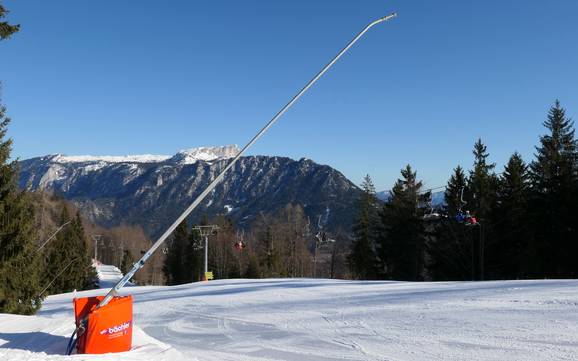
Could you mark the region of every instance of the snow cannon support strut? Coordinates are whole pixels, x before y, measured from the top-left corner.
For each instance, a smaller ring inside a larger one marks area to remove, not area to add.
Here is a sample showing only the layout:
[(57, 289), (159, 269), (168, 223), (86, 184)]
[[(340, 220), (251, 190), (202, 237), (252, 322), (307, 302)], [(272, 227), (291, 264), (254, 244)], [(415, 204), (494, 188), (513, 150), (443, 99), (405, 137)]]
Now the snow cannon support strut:
[[(333, 66), (335, 62), (351, 48), (369, 29), (378, 24), (392, 19), (396, 17), (397, 13), (391, 13), (370, 23), (365, 27), (328, 63), (265, 125), (237, 154), (208, 186), (160, 237), (122, 279), (118, 281), (115, 285), (98, 304), (95, 309), (95, 311), (107, 305), (116, 296), (120, 290), (134, 275), (145, 263), (148, 259), (186, 218), (206, 197), (221, 181), (227, 173), (247, 150), (311, 87), (327, 70)], [(79, 333), (83, 328), (86, 329), (87, 317), (85, 317), (78, 325), (75, 333)]]

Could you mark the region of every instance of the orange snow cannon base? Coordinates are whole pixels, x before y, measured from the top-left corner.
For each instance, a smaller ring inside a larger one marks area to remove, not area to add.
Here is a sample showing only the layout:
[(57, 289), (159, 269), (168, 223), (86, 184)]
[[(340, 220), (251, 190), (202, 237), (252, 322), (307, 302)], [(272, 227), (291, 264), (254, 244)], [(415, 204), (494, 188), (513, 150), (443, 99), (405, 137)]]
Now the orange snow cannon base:
[(87, 317), (87, 323), (86, 328), (78, 337), (76, 346), (78, 354), (99, 354), (130, 351), (132, 343), (132, 296), (115, 297), (106, 305), (98, 309), (95, 308), (105, 296), (96, 296), (98, 297), (78, 298), (73, 299), (75, 317), (77, 328), (83, 319)]

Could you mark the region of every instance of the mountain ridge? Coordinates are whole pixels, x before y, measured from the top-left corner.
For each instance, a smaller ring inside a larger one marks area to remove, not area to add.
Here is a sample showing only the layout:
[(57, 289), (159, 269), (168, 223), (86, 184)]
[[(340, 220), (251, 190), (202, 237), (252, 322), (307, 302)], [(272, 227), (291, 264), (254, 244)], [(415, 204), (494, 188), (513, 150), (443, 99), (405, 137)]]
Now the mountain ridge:
[[(232, 154), (239, 149), (234, 146), (221, 147), (221, 157), (206, 156), (208, 148), (196, 148), (187, 154), (179, 153), (164, 160), (141, 162), (134, 159), (122, 161), (118, 157), (108, 161), (92, 158), (57, 158), (53, 155), (33, 158), (21, 161), (20, 187), (32, 190), (44, 190), (57, 193), (76, 204), (87, 218), (97, 224), (108, 227), (124, 224), (141, 224), (150, 237), (155, 237), (174, 220), (227, 164)], [(191, 220), (197, 223), (204, 214), (210, 216), (225, 215), (232, 218), (243, 227), (248, 225), (262, 213), (274, 213), (289, 203), (301, 204), (311, 220), (329, 209), (328, 229), (340, 228), (348, 232), (354, 219), (356, 202), (360, 192), (359, 188), (338, 171), (327, 165), (321, 165), (304, 158), (297, 160), (276, 156), (242, 156), (225, 178), (192, 215)]]

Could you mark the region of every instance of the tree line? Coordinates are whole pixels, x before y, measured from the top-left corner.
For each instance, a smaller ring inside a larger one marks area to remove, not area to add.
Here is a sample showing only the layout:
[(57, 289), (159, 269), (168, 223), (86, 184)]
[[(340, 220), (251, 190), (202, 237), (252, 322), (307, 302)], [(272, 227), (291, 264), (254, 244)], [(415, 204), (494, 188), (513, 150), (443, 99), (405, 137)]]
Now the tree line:
[[(236, 278), (305, 277), (346, 277), (346, 262), (342, 245), (346, 241), (342, 234), (331, 235), (338, 241), (322, 243), (317, 236), (321, 231), (316, 223), (310, 220), (301, 206), (297, 204), (288, 204), (276, 214), (260, 214), (254, 223), (246, 229), (236, 226), (231, 219), (221, 216), (210, 220), (205, 217), (199, 225), (204, 226), (211, 224), (217, 226), (218, 230), (208, 236), (208, 270), (213, 272), (215, 279)], [(205, 241), (196, 226), (185, 220), (176, 229), (163, 251), (166, 255), (163, 271), (168, 284), (172, 285), (198, 281), (202, 279), (204, 273)]]
[[(66, 292), (92, 288), (96, 279), (90, 256), (84, 227), (79, 212), (71, 216), (69, 208), (63, 200), (46, 199), (50, 196), (18, 190), (18, 162), (10, 159), (12, 140), (5, 137), (10, 120), (6, 115), (6, 108), (0, 105), (0, 312), (9, 313), (32, 314), (40, 308), (42, 299), (49, 294)], [(60, 210), (60, 215), (44, 214)], [(48, 219), (51, 225), (46, 225)]]
[[(87, 247), (85, 231), (79, 214), (71, 216), (65, 204), (61, 204), (58, 223), (63, 226), (60, 231), (45, 240), (44, 213), (37, 209), (40, 203), (44, 206), (43, 197), (18, 189), (18, 161), (11, 159), (12, 140), (6, 137), (10, 120), (6, 113), (6, 109), (0, 101), (0, 312), (9, 313), (32, 314), (40, 308), (42, 300), (47, 294), (67, 292), (76, 289), (92, 288), (95, 277)], [(20, 25), (11, 24), (6, 21), (0, 21), (0, 42), (7, 39), (20, 30)], [(0, 4), (0, 20), (4, 20), (7, 10)]]
[[(577, 232), (578, 198), (578, 143), (575, 136), (573, 123), (557, 100), (550, 109), (544, 124), (545, 134), (541, 136), (533, 158), (528, 164), (518, 152), (512, 154), (502, 171), (497, 174), (495, 164), (490, 162), (487, 148), (480, 139), (474, 144), (472, 169), (468, 173), (460, 165), (455, 168), (445, 188), (444, 204), (439, 210), (431, 206), (431, 190), (426, 190), (410, 165), (406, 166), (392, 189), (390, 199), (383, 204), (377, 199), (371, 178), (367, 175), (362, 186), (363, 192), (358, 204), (358, 214), (353, 231), (353, 238), (348, 259), (352, 277), (360, 279), (439, 280), (554, 278), (578, 278), (578, 236)], [(476, 223), (460, 222), (458, 216), (467, 210), (478, 219)]]

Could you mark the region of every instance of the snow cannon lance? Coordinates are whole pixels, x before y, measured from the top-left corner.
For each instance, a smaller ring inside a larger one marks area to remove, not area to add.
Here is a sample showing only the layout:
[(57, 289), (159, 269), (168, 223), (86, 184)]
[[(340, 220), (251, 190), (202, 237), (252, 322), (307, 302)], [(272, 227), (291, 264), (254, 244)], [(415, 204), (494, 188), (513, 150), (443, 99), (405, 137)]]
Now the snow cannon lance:
[(160, 237), (122, 279), (118, 281), (110, 291), (103, 297), (74, 299), (76, 322), (76, 328), (70, 339), (67, 355), (76, 347), (78, 353), (101, 353), (127, 351), (131, 349), (132, 315), (132, 297), (118, 297), (120, 290), (145, 263), (148, 259), (172, 233), (175, 229), (205, 198), (218, 184), (244, 153), (337, 61), (344, 54), (372, 27), (380, 23), (385, 22), (397, 16), (395, 12), (369, 23), (290, 100), (238, 153), (206, 188)]

